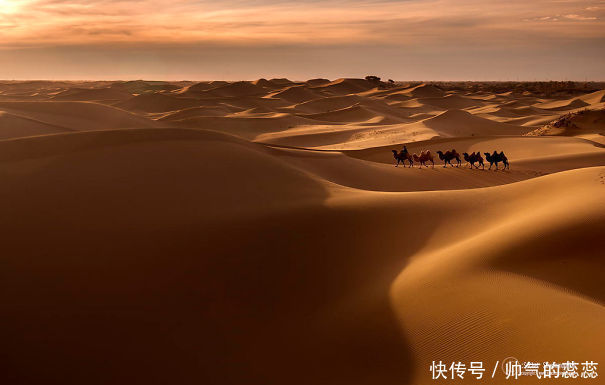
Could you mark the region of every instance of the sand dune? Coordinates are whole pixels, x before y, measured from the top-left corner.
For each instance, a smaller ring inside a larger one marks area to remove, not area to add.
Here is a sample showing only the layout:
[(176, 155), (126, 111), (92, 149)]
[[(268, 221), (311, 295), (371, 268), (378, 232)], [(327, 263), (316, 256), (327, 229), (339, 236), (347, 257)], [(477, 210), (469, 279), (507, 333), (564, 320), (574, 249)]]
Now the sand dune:
[(342, 78), (328, 83), (318, 85), (313, 88), (326, 92), (337, 95), (343, 95), (361, 92), (366, 91), (376, 86), (371, 83), (362, 79), (346, 79)]
[(415, 98), (434, 98), (441, 97), (445, 96), (445, 92), (437, 87), (432, 85), (422, 84), (408, 89), (404, 92)]
[(562, 110), (580, 108), (585, 107), (591, 105), (579, 99), (572, 99), (570, 100), (554, 101), (550, 102), (540, 103), (534, 105), (534, 107), (542, 109), (553, 110)]
[(7, 112), (18, 115), (31, 118), (48, 124), (60, 126), (76, 130), (85, 130), (123, 128), (144, 127), (150, 127), (156, 125), (153, 121), (117, 108), (95, 103), (87, 102), (0, 102), (0, 109)]
[(264, 88), (254, 84), (250, 82), (245, 82), (237, 82), (231, 83), (206, 90), (201, 92), (200, 96), (204, 98), (223, 97), (241, 97), (246, 96), (261, 95), (266, 92)]
[(158, 121), (169, 120), (177, 120), (190, 118), (200, 116), (225, 116), (233, 113), (232, 109), (225, 106), (202, 106), (200, 107), (195, 107), (187, 108), (175, 111), (171, 111), (158, 119)]
[(109, 87), (105, 88), (99, 88), (87, 89), (74, 87), (76, 88), (71, 88), (56, 94), (51, 98), (60, 101), (118, 101), (127, 99), (133, 96), (132, 94), (124, 91)]
[[(391, 287), (391, 296), (402, 326), (414, 331), (408, 335), (418, 361), (417, 383), (430, 383), (423, 370), (438, 355), (446, 360), (472, 360), (478, 355), (493, 364), (512, 354), (522, 361), (546, 353), (551, 357), (578, 356), (604, 356), (598, 345), (585, 338), (583, 330), (594, 330), (600, 339), (604, 330), (599, 324), (603, 314), (603, 289), (597, 287), (597, 276), (604, 266), (597, 236), (605, 224), (602, 193), (604, 186), (598, 181), (603, 175), (603, 167), (572, 171), (507, 186), (476, 191), (472, 197), (453, 193), (448, 196), (440, 196), (442, 208), (448, 205), (464, 206), (464, 214), (442, 221), (430, 240), (417, 254)], [(583, 251), (576, 251), (575, 245), (587, 245)], [(493, 193), (498, 193), (499, 199), (497, 203), (492, 200)], [(578, 198), (570, 202), (569, 193)], [(454, 224), (464, 222), (464, 229)], [(410, 305), (419, 312), (409, 312)], [(444, 291), (448, 293), (447, 300), (443, 300)]]
[(273, 79), (269, 79), (269, 80), (271, 83), (283, 86), (287, 86), (292, 85), (296, 82), (294, 82), (286, 78), (271, 78)]
[(230, 82), (222, 81), (210, 81), (208, 82), (201, 82), (186, 86), (175, 92), (178, 93), (186, 93), (188, 92), (193, 94), (197, 94), (200, 92), (228, 85)]
[(326, 112), (311, 114), (300, 114), (300, 116), (311, 119), (322, 121), (349, 122), (357, 122), (369, 120), (375, 118), (377, 114), (359, 105), (354, 105), (352, 106), (328, 112)]
[(351, 136), (368, 131), (367, 125), (359, 125), (347, 124), (347, 128), (343, 129), (340, 125), (333, 122), (327, 122), (321, 125), (314, 121), (315, 124), (304, 125), (273, 132), (259, 134), (254, 139), (255, 142), (283, 146), (301, 148), (329, 148), (332, 146), (338, 146), (346, 142), (350, 142)]
[(605, 103), (605, 90), (599, 90), (601, 91), (596, 91), (591, 93), (580, 96), (577, 99), (585, 102), (590, 105), (593, 105), (601, 103)]
[(360, 102), (362, 98), (356, 95), (335, 96), (327, 97), (316, 97), (314, 99), (302, 102), (295, 106), (296, 109), (304, 112), (315, 113), (319, 113), (332, 111), (350, 107)]
[(252, 84), (254, 85), (267, 88), (275, 87), (277, 85), (264, 78), (263, 78), (253, 81)]
[(223, 131), (238, 135), (248, 139), (252, 139), (264, 133), (284, 130), (295, 126), (316, 123), (315, 121), (285, 113), (280, 113), (275, 115), (265, 116), (223, 116), (219, 117), (205, 116), (198, 116), (190, 118), (171, 120), (171, 124), (178, 127), (189, 128), (211, 128), (214, 130)]
[(523, 127), (496, 122), (486, 119), (480, 118), (462, 110), (449, 110), (433, 118), (423, 121), (423, 124), (439, 133), (442, 136), (461, 136), (484, 135), (520, 135), (528, 132), (529, 130)]
[(117, 89), (126, 91), (131, 94), (139, 94), (147, 92), (168, 91), (173, 91), (181, 89), (182, 83), (191, 83), (189, 82), (175, 82), (175, 83), (160, 81), (152, 81), (134, 80), (136, 81), (113, 82), (108, 86), (113, 89)]
[(278, 92), (272, 93), (267, 96), (272, 98), (285, 100), (289, 102), (296, 103), (300, 103), (311, 100), (316, 99), (321, 97), (321, 94), (313, 91), (304, 86), (290, 86), (285, 89)]
[[(294, 81), (286, 79), (260, 79), (253, 82), (0, 82), (0, 179), (3, 283), (0, 337), (6, 352), (0, 370), (11, 384), (319, 384), (324, 385), (433, 384), (429, 370), (431, 361), (483, 361), (490, 376), (496, 362), (512, 356), (524, 361), (603, 360), (604, 308), (602, 233), (605, 229), (605, 126), (602, 89), (543, 94), (515, 83), (509, 92), (492, 84), (380, 83), (357, 79)], [(436, 155), (435, 168), (395, 167), (392, 151), (405, 146), (411, 151), (506, 152), (511, 170), (445, 167)], [(92, 102), (89, 97), (136, 94), (111, 105)], [(498, 369), (495, 384), (509, 383)], [(77, 101), (55, 101), (78, 96)], [(481, 383), (469, 377), (463, 383)]]
[(526, 135), (559, 135), (572, 136), (592, 134), (605, 136), (605, 109), (587, 110), (575, 111), (562, 116), (535, 130)]
[(316, 86), (325, 84), (330, 83), (330, 80), (328, 79), (320, 78), (316, 78), (314, 79), (310, 79), (305, 82), (307, 85), (312, 86)]
[(149, 93), (134, 96), (129, 99), (119, 103), (115, 104), (115, 106), (130, 111), (153, 112), (163, 112), (179, 110), (199, 106), (200, 104), (198, 100), (193, 98), (181, 97), (159, 93)]
[[(380, 125), (370, 125), (365, 128), (355, 125), (350, 125), (348, 130), (340, 130), (343, 135), (338, 135), (339, 141), (335, 142), (326, 138), (317, 141), (317, 146), (309, 146), (305, 132), (297, 129), (262, 135), (256, 138), (260, 142), (318, 149), (330, 149), (334, 150), (345, 149), (350, 150), (420, 141), (438, 137), (460, 137), (486, 135), (523, 135), (533, 130), (530, 128), (503, 123), (481, 118), (461, 110), (450, 110), (433, 117), (410, 123), (402, 123), (402, 118), (392, 117), (379, 119)], [(360, 123), (367, 119), (371, 121), (380, 115), (368, 109), (357, 106), (325, 113), (301, 115), (307, 118), (324, 121), (345, 122), (356, 122)], [(307, 129), (308, 133), (317, 139), (322, 136), (327, 136), (331, 139), (336, 137), (333, 130), (328, 131)], [(300, 139), (306, 143), (296, 142)]]
[(292, 104), (285, 100), (272, 98), (252, 96), (250, 97), (244, 97), (225, 99), (221, 103), (221, 105), (237, 107), (242, 110), (247, 110), (255, 108), (262, 112), (274, 111), (277, 112), (283, 112), (282, 109), (287, 109), (287, 112), (293, 112), (286, 107), (290, 107)]
[(483, 104), (479, 101), (457, 95), (448, 95), (444, 97), (440, 97), (420, 98), (418, 101), (423, 104), (426, 104), (434, 106), (445, 109), (462, 109), (480, 106)]
[(17, 115), (15, 115), (0, 111), (0, 139), (6, 139), (11, 138), (33, 136), (51, 134), (69, 131), (72, 130), (59, 126), (50, 124)]

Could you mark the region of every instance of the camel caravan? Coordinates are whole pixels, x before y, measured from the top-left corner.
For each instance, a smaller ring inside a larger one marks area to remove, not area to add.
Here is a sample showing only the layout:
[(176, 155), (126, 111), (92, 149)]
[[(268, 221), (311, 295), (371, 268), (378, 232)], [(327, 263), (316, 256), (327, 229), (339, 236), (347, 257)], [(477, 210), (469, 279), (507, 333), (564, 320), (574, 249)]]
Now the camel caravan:
[[(469, 154), (465, 151), (461, 156), (454, 148), (450, 151), (438, 151), (436, 152), (440, 160), (444, 162), (444, 169), (448, 164), (453, 167), (452, 159), (456, 161), (456, 167), (460, 167), (463, 158), (471, 169), (474, 167), (485, 169), (484, 158), (479, 151)], [(429, 161), (434, 169), (435, 164), (433, 156), (429, 150), (424, 150), (417, 154), (410, 154), (406, 146), (399, 152), (392, 150), (393, 156), (396, 161), (396, 168), (401, 163), (405, 169), (407, 161), (410, 168), (413, 167), (414, 163), (418, 163), (420, 168), (423, 166), (429, 167), (427, 163)], [(497, 171), (499, 168), (499, 163), (503, 163), (503, 170), (510, 169), (508, 160), (503, 151), (499, 152), (495, 151), (492, 153), (484, 152), (485, 159), (489, 164), (489, 171), (494, 165)]]

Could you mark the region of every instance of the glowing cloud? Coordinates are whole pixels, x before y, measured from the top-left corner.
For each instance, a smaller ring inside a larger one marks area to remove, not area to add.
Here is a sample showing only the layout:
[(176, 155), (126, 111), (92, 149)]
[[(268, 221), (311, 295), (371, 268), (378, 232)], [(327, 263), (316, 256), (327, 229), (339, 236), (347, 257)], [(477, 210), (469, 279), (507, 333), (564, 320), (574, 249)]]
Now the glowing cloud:
[(361, 46), (383, 46), (396, 47), (420, 54), (444, 49), (469, 55), (473, 52), (490, 49), (536, 51), (562, 44), (571, 44), (588, 49), (601, 50), (605, 34), (603, 1), (497, 0), (329, 0), (325, 1), (233, 0), (220, 1), (210, 0), (191, 1), (183, 0), (0, 0), (0, 49), (10, 50), (27, 48), (41, 50), (58, 49), (62, 47), (106, 47), (126, 46), (153, 51), (160, 55), (179, 46), (186, 48), (195, 45), (236, 50), (241, 48), (286, 46), (292, 52), (329, 47), (350, 47), (349, 57), (358, 57)]

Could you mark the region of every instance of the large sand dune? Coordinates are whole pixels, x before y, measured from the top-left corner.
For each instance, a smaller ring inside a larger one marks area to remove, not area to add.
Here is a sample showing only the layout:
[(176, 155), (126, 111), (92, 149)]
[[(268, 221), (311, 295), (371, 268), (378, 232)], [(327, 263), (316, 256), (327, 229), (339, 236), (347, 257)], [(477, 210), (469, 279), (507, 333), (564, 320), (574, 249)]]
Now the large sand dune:
[[(604, 90), (540, 94), (515, 84), (509, 91), (490, 84), (453, 85), (414, 83), (393, 85), (360, 79), (293, 81), (286, 79), (262, 79), (252, 82), (0, 82), (0, 230), (2, 234), (1, 340), (4, 351), (0, 372), (6, 384), (318, 384), (322, 385), (431, 384), (430, 362), (483, 361), (488, 379), (467, 378), (461, 383), (511, 384), (499, 368), (491, 380), (494, 364), (512, 356), (524, 361), (604, 361), (604, 253), (601, 239), (605, 229), (605, 145)], [(511, 170), (443, 166), (435, 151), (455, 149), (460, 153), (505, 151)], [(405, 146), (414, 154), (426, 149), (435, 154), (435, 168), (394, 167), (392, 150)], [(533, 378), (521, 378), (518, 383), (542, 383)]]

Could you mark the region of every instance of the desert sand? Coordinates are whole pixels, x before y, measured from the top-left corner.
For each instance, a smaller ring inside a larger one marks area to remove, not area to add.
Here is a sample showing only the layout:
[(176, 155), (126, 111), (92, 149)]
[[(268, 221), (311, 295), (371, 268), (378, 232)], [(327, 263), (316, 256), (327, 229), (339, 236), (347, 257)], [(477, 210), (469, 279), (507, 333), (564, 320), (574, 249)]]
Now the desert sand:
[[(457, 383), (511, 383), (500, 370), (491, 378), (493, 365), (511, 356), (523, 361), (605, 361), (605, 287), (602, 280), (605, 267), (605, 91), (602, 86), (542, 91), (523, 85), (408, 83), (385, 84), (358, 79), (291, 81), (287, 79), (261, 79), (251, 82), (7, 82), (0, 82), (0, 228), (2, 233), (1, 350), (0, 371), (7, 384), (331, 384), (431, 384), (431, 361), (483, 361), (486, 379), (465, 378)], [(444, 168), (437, 156), (435, 168), (395, 168), (391, 150), (405, 146), (412, 152), (456, 149), (459, 153), (505, 151), (511, 169)], [(602, 383), (603, 367), (599, 378), (591, 380), (553, 380), (559, 383)], [(543, 383), (527, 376), (518, 383)]]

